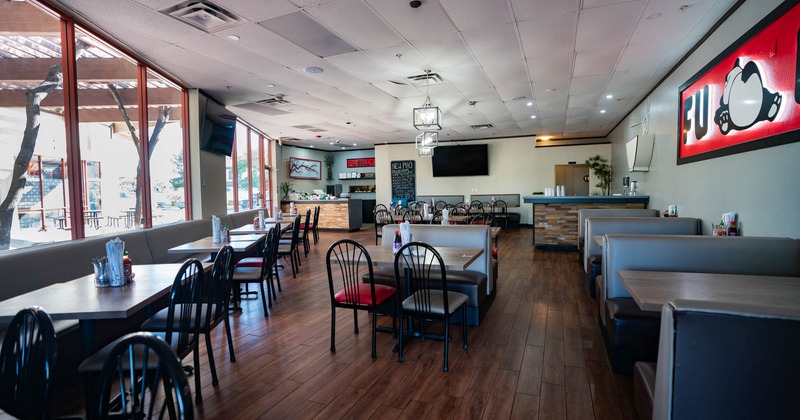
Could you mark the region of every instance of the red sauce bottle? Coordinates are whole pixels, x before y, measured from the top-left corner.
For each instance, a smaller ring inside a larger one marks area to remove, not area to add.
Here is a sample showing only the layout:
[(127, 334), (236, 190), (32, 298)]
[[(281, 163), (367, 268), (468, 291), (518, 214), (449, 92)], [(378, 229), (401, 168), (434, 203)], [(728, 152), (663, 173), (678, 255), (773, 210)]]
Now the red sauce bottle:
[(125, 251), (123, 257), (123, 272), (125, 283), (131, 283), (133, 275), (132, 272), (132, 262), (128, 255), (128, 251)]

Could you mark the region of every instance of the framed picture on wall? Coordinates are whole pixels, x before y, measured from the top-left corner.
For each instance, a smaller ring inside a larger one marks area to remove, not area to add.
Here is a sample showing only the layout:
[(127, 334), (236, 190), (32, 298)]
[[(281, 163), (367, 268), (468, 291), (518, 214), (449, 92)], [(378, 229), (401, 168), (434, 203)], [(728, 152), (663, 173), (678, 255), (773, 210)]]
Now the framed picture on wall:
[(321, 161), (301, 158), (290, 157), (289, 164), (289, 177), (295, 179), (304, 179), (321, 180)]

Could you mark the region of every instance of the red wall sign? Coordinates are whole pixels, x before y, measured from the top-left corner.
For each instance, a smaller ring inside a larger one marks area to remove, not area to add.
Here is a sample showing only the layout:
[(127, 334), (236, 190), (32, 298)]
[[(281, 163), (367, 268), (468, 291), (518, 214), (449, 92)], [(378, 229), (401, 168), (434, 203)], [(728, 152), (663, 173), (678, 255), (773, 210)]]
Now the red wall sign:
[(800, 37), (800, 4), (795, 0), (785, 2), (734, 43), (680, 88), (678, 164), (686, 163), (788, 143), (800, 140), (800, 63), (797, 44)]
[(347, 168), (354, 168), (371, 167), (375, 167), (375, 158), (359, 158), (357, 159), (347, 159)]

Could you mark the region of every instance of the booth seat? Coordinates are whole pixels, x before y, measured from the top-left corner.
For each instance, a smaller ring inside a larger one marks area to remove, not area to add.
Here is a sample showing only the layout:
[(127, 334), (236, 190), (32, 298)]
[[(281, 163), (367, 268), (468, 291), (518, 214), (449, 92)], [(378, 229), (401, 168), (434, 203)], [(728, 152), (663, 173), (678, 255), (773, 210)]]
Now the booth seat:
[[(491, 250), (492, 244), (489, 227), (485, 225), (443, 225), (411, 224), (410, 229), (414, 241), (420, 241), (436, 246), (479, 248), (483, 249), (483, 254), (474, 261), (467, 270), (447, 270), (448, 289), (462, 293), (468, 296), (467, 309), (467, 324), (471, 326), (477, 326), (491, 303), (496, 293), (496, 265), (496, 260), (491, 257)], [(393, 268), (377, 268), (374, 273), (376, 283), (389, 285), (395, 287), (397, 285)], [(393, 246), (394, 233), (398, 228), (397, 224), (383, 226), (383, 232), (382, 246), (389, 247)], [(452, 322), (462, 323), (460, 314), (453, 315)]]
[(592, 298), (596, 296), (595, 278), (600, 274), (602, 264), (601, 247), (592, 238), (608, 234), (638, 234), (661, 235), (697, 235), (701, 234), (700, 220), (695, 218), (670, 218), (642, 217), (645, 213), (638, 217), (597, 217), (593, 215), (585, 219), (585, 230), (587, 241), (584, 246), (583, 261), (586, 274), (584, 282)]
[(759, 237), (726, 237), (671, 235), (608, 235), (604, 239), (602, 276), (598, 276), (598, 314), (614, 372), (631, 374), (635, 361), (655, 361), (657, 356), (660, 313), (640, 310), (618, 276), (618, 271), (631, 270), (739, 274), (800, 277), (800, 240), (787, 238)]
[(578, 248), (580, 261), (583, 261), (585, 241), (585, 222), (587, 218), (592, 217), (659, 217), (660, 213), (658, 209), (639, 209), (617, 208), (612, 208), (596, 209), (578, 209)]
[(797, 402), (797, 379), (800, 375), (800, 360), (797, 356), (797, 350), (800, 346), (800, 311), (796, 308), (780, 308), (678, 300), (663, 306), (661, 313), (660, 341), (657, 364), (641, 362), (636, 363), (634, 378), (634, 402), (639, 418), (660, 420), (689, 418), (740, 419), (766, 418), (775, 419), (800, 418), (800, 406)]

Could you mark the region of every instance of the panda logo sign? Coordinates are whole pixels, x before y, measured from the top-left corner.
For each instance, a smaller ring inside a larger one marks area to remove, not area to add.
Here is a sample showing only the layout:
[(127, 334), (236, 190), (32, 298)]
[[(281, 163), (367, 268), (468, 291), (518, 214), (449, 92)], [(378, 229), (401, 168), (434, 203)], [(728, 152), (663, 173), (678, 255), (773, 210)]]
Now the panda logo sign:
[(764, 86), (764, 81), (759, 67), (755, 61), (749, 61), (742, 67), (741, 58), (737, 58), (734, 67), (727, 75), (725, 80), (723, 94), (720, 99), (720, 106), (717, 110), (714, 117), (714, 123), (719, 127), (721, 134), (726, 135), (733, 130), (746, 130), (761, 121), (774, 121), (781, 107), (782, 97), (780, 93), (772, 92)]

